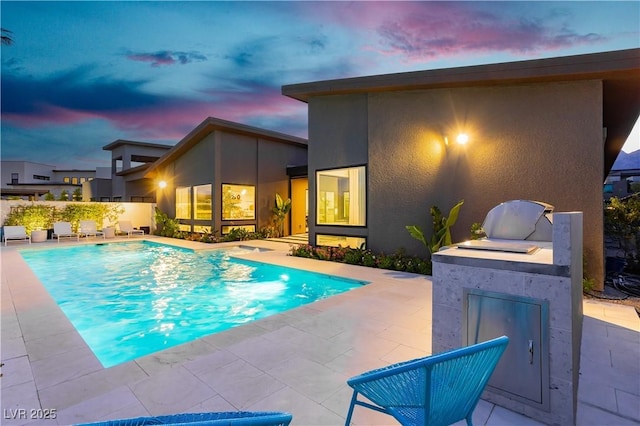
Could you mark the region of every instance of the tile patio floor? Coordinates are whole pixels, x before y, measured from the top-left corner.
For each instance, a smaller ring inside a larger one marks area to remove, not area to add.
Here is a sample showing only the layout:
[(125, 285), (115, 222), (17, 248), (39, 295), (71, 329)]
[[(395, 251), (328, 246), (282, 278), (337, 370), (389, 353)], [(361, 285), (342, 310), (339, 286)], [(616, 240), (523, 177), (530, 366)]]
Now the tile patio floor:
[[(278, 250), (246, 255), (262, 261), (366, 280), (372, 283), (344, 294), (110, 368), (104, 369), (19, 255), (17, 242), (1, 250), (1, 358), (3, 362), (1, 384), (2, 425), (43, 424), (62, 425), (111, 419), (185, 412), (255, 410), (290, 411), (293, 415), (293, 425), (343, 425), (351, 393), (345, 383), (347, 378), (370, 369), (431, 353), (431, 280), (427, 277), (286, 256), (287, 244), (259, 241), (249, 245), (274, 248)], [(640, 321), (632, 307), (585, 299), (578, 415), (578, 425), (640, 425)], [(475, 425), (538, 425), (535, 421), (482, 400), (474, 414)], [(390, 417), (356, 407), (353, 422), (359, 425), (379, 425), (396, 424)], [(56, 419), (15, 419), (24, 409), (28, 418), (31, 410), (55, 410)], [(202, 244), (182, 241), (180, 245), (197, 248)], [(56, 245), (43, 243), (30, 246), (34, 248)]]

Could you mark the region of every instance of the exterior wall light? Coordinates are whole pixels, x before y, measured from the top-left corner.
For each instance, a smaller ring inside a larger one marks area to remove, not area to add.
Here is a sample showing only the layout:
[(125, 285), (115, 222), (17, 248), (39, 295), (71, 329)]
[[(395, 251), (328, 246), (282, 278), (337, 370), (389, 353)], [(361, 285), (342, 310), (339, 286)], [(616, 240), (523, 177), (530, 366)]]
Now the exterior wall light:
[(461, 145), (465, 145), (467, 144), (469, 140), (469, 136), (468, 135), (464, 133), (460, 133), (456, 138), (456, 142)]
[[(461, 133), (456, 136), (455, 140), (456, 144), (461, 145), (466, 145), (469, 141), (469, 136), (465, 133)], [(444, 136), (444, 140), (445, 146), (449, 146), (450, 144), (449, 138), (446, 136)]]
[(158, 185), (160, 189), (163, 189), (167, 187), (167, 182), (163, 180), (159, 181)]

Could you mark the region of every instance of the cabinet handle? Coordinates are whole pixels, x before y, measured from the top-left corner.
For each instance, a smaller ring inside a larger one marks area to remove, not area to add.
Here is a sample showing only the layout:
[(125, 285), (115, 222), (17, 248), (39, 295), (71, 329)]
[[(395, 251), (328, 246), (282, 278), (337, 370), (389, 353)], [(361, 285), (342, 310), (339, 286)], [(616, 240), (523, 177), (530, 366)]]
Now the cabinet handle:
[(533, 345), (533, 341), (531, 340), (529, 340), (528, 345), (529, 356), (529, 360), (530, 364), (533, 364), (533, 354), (534, 350)]

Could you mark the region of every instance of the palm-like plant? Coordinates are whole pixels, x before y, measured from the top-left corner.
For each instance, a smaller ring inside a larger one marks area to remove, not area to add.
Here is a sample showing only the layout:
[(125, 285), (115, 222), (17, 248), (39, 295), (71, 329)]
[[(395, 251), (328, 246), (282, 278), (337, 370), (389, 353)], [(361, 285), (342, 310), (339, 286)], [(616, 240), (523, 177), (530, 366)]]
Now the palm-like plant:
[(291, 208), (291, 200), (290, 198), (283, 200), (281, 196), (276, 192), (275, 201), (275, 205), (273, 209), (274, 219), (274, 224), (279, 237), (284, 235), (284, 221), (286, 216), (289, 212)]
[(452, 244), (451, 227), (456, 223), (459, 213), (464, 201), (460, 200), (450, 211), (448, 217), (442, 215), (440, 209), (436, 206), (432, 206), (430, 211), (433, 221), (433, 234), (428, 242), (422, 229), (416, 225), (405, 226), (412, 237), (422, 242), (429, 250), (430, 254), (437, 252), (441, 248)]

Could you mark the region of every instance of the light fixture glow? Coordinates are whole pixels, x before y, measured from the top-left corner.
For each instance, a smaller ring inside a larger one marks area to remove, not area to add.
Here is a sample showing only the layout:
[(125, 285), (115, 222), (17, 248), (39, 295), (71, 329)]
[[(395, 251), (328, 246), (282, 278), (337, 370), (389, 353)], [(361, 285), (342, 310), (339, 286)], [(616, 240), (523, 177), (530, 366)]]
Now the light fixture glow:
[(166, 181), (162, 180), (158, 182), (158, 184), (161, 189), (163, 189), (167, 187), (167, 185)]
[(460, 133), (456, 138), (456, 142), (459, 144), (464, 145), (468, 143), (469, 139), (468, 135), (464, 133)]

